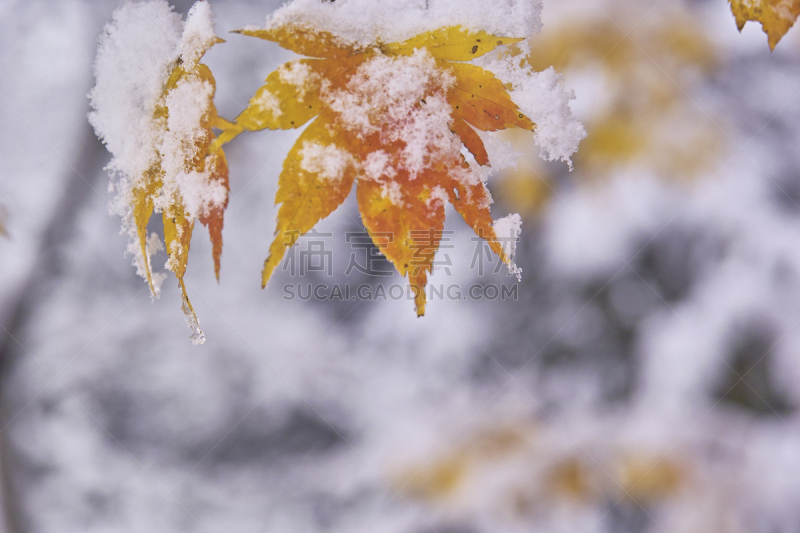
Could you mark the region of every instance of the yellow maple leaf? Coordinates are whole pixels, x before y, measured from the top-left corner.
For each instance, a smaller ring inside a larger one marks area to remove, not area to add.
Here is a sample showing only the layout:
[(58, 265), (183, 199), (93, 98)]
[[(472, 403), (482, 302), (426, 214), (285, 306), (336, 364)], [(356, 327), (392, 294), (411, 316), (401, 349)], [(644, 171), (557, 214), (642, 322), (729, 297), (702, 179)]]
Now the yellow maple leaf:
[[(166, 267), (176, 275), (182, 295), (182, 309), (193, 332), (192, 341), (201, 344), (205, 339), (189, 299), (183, 278), (188, 260), (189, 248), (195, 217), (209, 229), (215, 273), (218, 280), (222, 245), (223, 214), (228, 202), (229, 183), (227, 162), (221, 147), (213, 144), (215, 137), (212, 128), (223, 129), (231, 127), (230, 123), (219, 117), (213, 102), (215, 81), (210, 69), (199, 61), (208, 48), (223, 40), (217, 38), (190, 48), (179, 57), (172, 69), (154, 113), (154, 118), (165, 127), (162, 146), (155, 161), (132, 191), (132, 215), (142, 255), (145, 259), (145, 275), (154, 297), (157, 292), (149, 262), (147, 225), (158, 204), (162, 214), (165, 247), (169, 257)], [(198, 200), (186, 198), (187, 189), (202, 189), (213, 189), (217, 197), (213, 202), (204, 201), (199, 205), (193, 205), (191, 214), (187, 212), (187, 202)], [(187, 122), (182, 113), (192, 115), (200, 114), (199, 129), (189, 122), (190, 130), (186, 132)], [(191, 183), (182, 187), (177, 182), (178, 176), (188, 177)]]
[(501, 81), (488, 71), (467, 62), (500, 46), (521, 41), (455, 27), (440, 28), (402, 42), (362, 47), (348, 45), (331, 34), (291, 24), (268, 29), (242, 30), (238, 33), (273, 41), (308, 58), (288, 62), (270, 75), (234, 123), (222, 133), (214, 146), (224, 144), (243, 131), (296, 128), (314, 119), (297, 140), (284, 163), (275, 203), (280, 205), (275, 236), (261, 276), (264, 287), (289, 246), (342, 204), (357, 181), (357, 199), (364, 225), (377, 246), (403, 276), (408, 276), (419, 317), (425, 313), (425, 288), (444, 226), (445, 202), (449, 201), (470, 225), (511, 268), (513, 264), (496, 233), (490, 213), (491, 196), (482, 179), (461, 154), (462, 145), (467, 148), (479, 165), (489, 165), (489, 157), (477, 130), (494, 131), (512, 127), (534, 130), (534, 124), (518, 110)]
[(729, 0), (738, 28), (741, 32), (747, 21), (756, 21), (761, 23), (763, 31), (767, 34), (770, 48), (772, 50), (793, 25), (800, 14), (800, 0)]

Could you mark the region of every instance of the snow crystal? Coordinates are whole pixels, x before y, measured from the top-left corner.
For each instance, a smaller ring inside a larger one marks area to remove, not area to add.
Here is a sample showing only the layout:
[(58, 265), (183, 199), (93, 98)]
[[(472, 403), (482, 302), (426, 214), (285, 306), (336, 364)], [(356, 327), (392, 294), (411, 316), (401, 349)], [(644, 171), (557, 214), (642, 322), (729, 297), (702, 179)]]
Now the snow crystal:
[(333, 144), (325, 145), (315, 142), (304, 141), (303, 146), (300, 151), (301, 160), (300, 165), (303, 170), (313, 174), (317, 174), (321, 177), (328, 180), (340, 180), (343, 176), (352, 158), (348, 152)]
[(295, 0), (274, 12), (267, 20), (267, 27), (294, 24), (331, 32), (348, 44), (360, 46), (370, 46), (377, 41), (386, 42), (401, 41), (422, 33), (443, 27), (459, 25), (474, 31), (485, 31), (493, 35), (509, 37), (526, 37), (540, 31), (542, 0), (497, 0), (490, 2), (483, 0), (360, 0), (340, 0), (333, 2), (314, 0)]
[(178, 238), (170, 243), (168, 251), (168, 258), (165, 264), (165, 268), (172, 271), (177, 271), (180, 267), (179, 256), (182, 249), (180, 239), (184, 231), (182, 226), (177, 226)]
[(516, 250), (516, 246), (521, 230), (522, 220), (519, 214), (514, 213), (493, 222), (493, 227), (496, 236), (510, 262), (508, 267), (510, 275), (515, 275), (520, 281), (522, 270), (516, 266), (513, 262)]

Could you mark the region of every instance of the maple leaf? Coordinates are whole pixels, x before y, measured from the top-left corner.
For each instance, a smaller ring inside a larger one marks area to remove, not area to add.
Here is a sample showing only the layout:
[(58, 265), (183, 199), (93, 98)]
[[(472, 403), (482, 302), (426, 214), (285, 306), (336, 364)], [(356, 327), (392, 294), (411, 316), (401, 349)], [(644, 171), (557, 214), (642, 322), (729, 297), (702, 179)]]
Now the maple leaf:
[(512, 127), (534, 130), (534, 124), (518, 110), (502, 82), (489, 71), (467, 62), (500, 46), (521, 41), (468, 30), (458, 26), (441, 28), (398, 43), (377, 43), (368, 47), (348, 45), (330, 33), (290, 24), (267, 29), (241, 30), (237, 32), (271, 41), (310, 59), (290, 61), (271, 73), (233, 124), (220, 134), (215, 146), (224, 144), (246, 130), (297, 128), (314, 119), (297, 140), (284, 163), (279, 179), (276, 204), (280, 204), (275, 235), (261, 276), (264, 287), (289, 246), (342, 204), (357, 181), (357, 200), (364, 225), (378, 248), (410, 283), (419, 317), (425, 313), (425, 288), (444, 225), (447, 200), (516, 274), (510, 247), (503, 247), (490, 214), (491, 196), (481, 176), (460, 153), (465, 146), (479, 165), (490, 165), (488, 154), (478, 131), (495, 131)]
[[(195, 218), (209, 229), (215, 274), (219, 278), (223, 217), (228, 201), (229, 183), (227, 161), (220, 146), (212, 145), (215, 138), (212, 128), (222, 129), (229, 128), (231, 124), (218, 116), (214, 105), (215, 81), (210, 69), (199, 61), (208, 49), (223, 40), (184, 33), (184, 49), (172, 68), (154, 112), (154, 121), (162, 127), (161, 144), (154, 162), (131, 190), (132, 218), (144, 263), (144, 273), (154, 298), (159, 293), (150, 264), (153, 246), (147, 234), (147, 225), (154, 212), (161, 211), (164, 230), (164, 242), (168, 257), (166, 267), (174, 273), (178, 281), (182, 297), (182, 309), (192, 330), (192, 340), (195, 344), (204, 342), (204, 336), (188, 296), (183, 278), (186, 270), (190, 244)], [(198, 37), (205, 40), (196, 42)]]
[(729, 0), (738, 28), (741, 31), (747, 21), (756, 21), (761, 23), (763, 31), (767, 34), (770, 48), (772, 50), (793, 25), (800, 14), (800, 0)]

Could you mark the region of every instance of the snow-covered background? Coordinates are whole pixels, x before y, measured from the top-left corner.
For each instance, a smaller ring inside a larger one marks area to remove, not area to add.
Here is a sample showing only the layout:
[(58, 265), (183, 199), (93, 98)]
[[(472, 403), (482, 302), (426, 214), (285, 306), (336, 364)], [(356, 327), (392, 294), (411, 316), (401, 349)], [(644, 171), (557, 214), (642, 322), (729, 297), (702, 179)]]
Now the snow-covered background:
[[(435, 301), (418, 320), (409, 301), (283, 301), (281, 285), (307, 281), (280, 271), (266, 291), (259, 290), (260, 272), (274, 225), (273, 202), (280, 165), (298, 132), (263, 132), (244, 135), (226, 148), (231, 168), (231, 199), (225, 221), (221, 284), (216, 284), (206, 232), (197, 228), (185, 281), (208, 341), (192, 347), (173, 280), (155, 303), (129, 261), (119, 219), (108, 215), (108, 155), (86, 120), (97, 38), (117, 3), (97, 0), (4, 0), (0, 5), (1, 210), (8, 237), (0, 237), (0, 481), (4, 526), (10, 532), (100, 531), (481, 533), (510, 532), (791, 532), (800, 524), (800, 69), (800, 30), (794, 29), (770, 54), (764, 33), (751, 23), (740, 36), (725, 1), (544, 0), (542, 33), (533, 39), (531, 61), (538, 70), (554, 64), (576, 96), (571, 107), (589, 131), (569, 173), (564, 163), (543, 163), (528, 133), (505, 136), (524, 155), (517, 168), (490, 178), (497, 218), (519, 210), (525, 223), (516, 261), (523, 270), (518, 301)], [(263, 22), (279, 1), (216, 0), (217, 30), (228, 40), (205, 56), (218, 84), (216, 103), (222, 116), (234, 118), (269, 73), (292, 56), (273, 44), (225, 32)], [(469, 269), (475, 249), (467, 227), (451, 212), (451, 271), (437, 270), (433, 284), (514, 283), (513, 278)], [(344, 233), (362, 229), (351, 200), (318, 228), (333, 235), (336, 280), (353, 284), (388, 280), (343, 275), (347, 262)], [(177, 12), (186, 13), (190, 2), (175, 2)]]

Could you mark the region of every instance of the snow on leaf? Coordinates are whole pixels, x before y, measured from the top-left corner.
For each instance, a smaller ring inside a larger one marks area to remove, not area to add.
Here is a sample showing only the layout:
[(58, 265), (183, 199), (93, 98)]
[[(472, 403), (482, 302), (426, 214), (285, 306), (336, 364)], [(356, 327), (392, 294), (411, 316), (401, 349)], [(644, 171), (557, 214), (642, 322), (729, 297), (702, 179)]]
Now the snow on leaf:
[(729, 0), (732, 12), (736, 20), (737, 25), (740, 32), (747, 21), (756, 21), (761, 23), (763, 31), (767, 34), (769, 46), (773, 51), (777, 44), (793, 25), (800, 14), (800, 0)]
[[(96, 67), (97, 84), (91, 95), (94, 111), (90, 117), (97, 132), (114, 156), (110, 166), (120, 178), (117, 184), (117, 211), (124, 216), (123, 228), (128, 230), (134, 243), (129, 249), (134, 253), (138, 270), (146, 279), (154, 297), (158, 296), (163, 275), (152, 272), (151, 257), (161, 245), (155, 233), (148, 238), (147, 227), (153, 213), (161, 213), (164, 227), (164, 242), (168, 257), (166, 268), (175, 274), (182, 294), (182, 307), (195, 344), (205, 341), (187, 294), (184, 278), (194, 223), (197, 219), (209, 229), (215, 273), (219, 280), (223, 217), (228, 200), (229, 183), (227, 163), (222, 149), (213, 143), (215, 136), (212, 130), (230, 128), (230, 123), (218, 117), (214, 104), (215, 80), (209, 68), (199, 62), (208, 49), (222, 40), (215, 36), (209, 3), (201, 0), (192, 7), (184, 24), (164, 0), (151, 1), (122, 4), (101, 40)], [(135, 78), (127, 74), (150, 51), (157, 67)], [(154, 25), (167, 36), (154, 34), (163, 47), (153, 51), (151, 43), (138, 42)]]
[(221, 134), (217, 144), (224, 144), (244, 130), (297, 128), (317, 115), (290, 151), (281, 173), (276, 201), (280, 205), (275, 236), (262, 274), (264, 287), (289, 246), (342, 203), (357, 180), (357, 198), (364, 225), (380, 250), (402, 275), (408, 277), (419, 317), (425, 312), (425, 287), (444, 228), (445, 200), (449, 200), (469, 224), (508, 265), (512, 273), (519, 272), (499, 242), (490, 214), (491, 196), (478, 170), (472, 168), (462, 157), (461, 148), (466, 146), (479, 165), (489, 166), (489, 156), (476, 130), (495, 131), (512, 127), (534, 130), (534, 124), (519, 111), (502, 82), (484, 68), (464, 63), (503, 45), (521, 41), (455, 27), (440, 28), (398, 43), (376, 43), (370, 48), (350, 46), (328, 33), (292, 24), (263, 29), (245, 29), (238, 33), (273, 41), (292, 51), (315, 58), (290, 61), (269, 76), (233, 125)]

